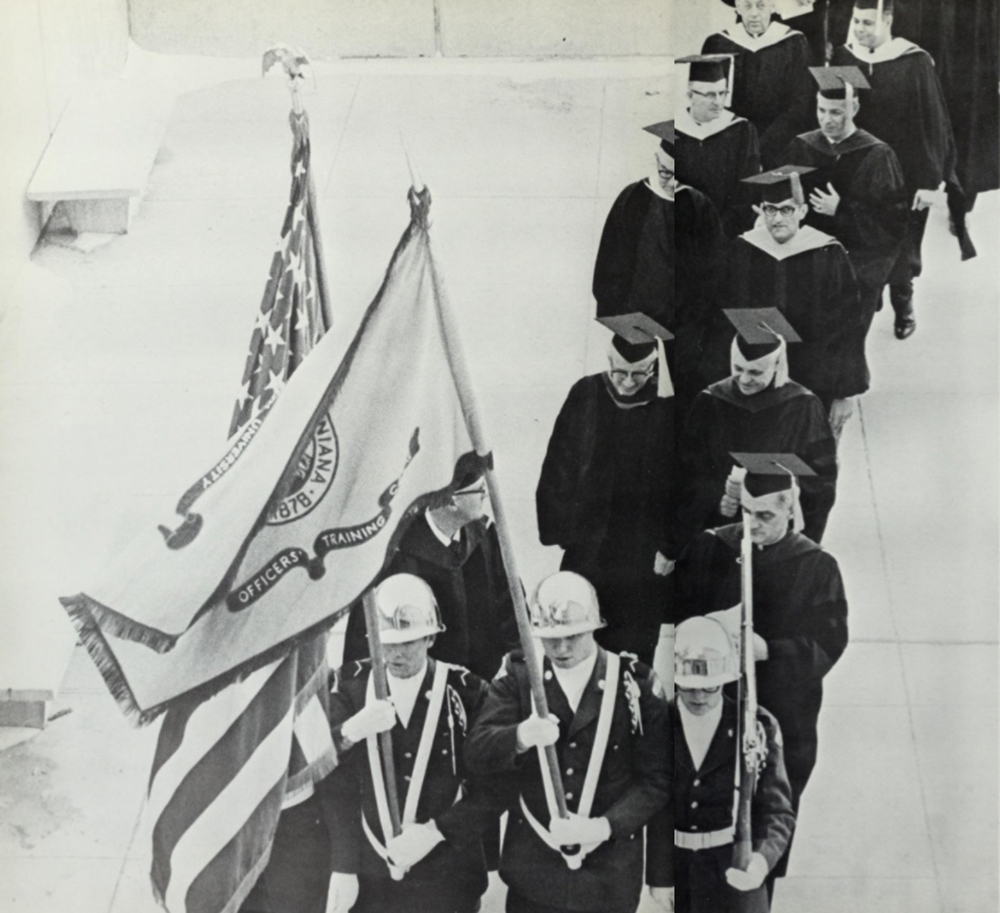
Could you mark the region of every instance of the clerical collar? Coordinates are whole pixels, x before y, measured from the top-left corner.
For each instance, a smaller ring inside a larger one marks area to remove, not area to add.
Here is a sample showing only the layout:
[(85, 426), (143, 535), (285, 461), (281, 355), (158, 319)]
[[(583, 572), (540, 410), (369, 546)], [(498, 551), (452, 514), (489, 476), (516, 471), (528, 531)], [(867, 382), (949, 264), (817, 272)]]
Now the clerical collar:
[(651, 176), (646, 178), (644, 185), (657, 196), (672, 203), (674, 197), (667, 194), (669, 193), (661, 187), (658, 173), (655, 173)]
[(685, 109), (676, 116), (675, 123), (675, 131), (699, 140), (704, 140), (727, 129), (732, 126), (744, 120), (729, 110), (724, 110), (715, 120), (702, 124), (697, 123), (691, 115), (689, 109)]
[(425, 659), (424, 665), (416, 674), (405, 679), (397, 678), (387, 669), (386, 674), (388, 689), (398, 717), (404, 728), (408, 726), (413, 710), (426, 676), (427, 664)]
[(703, 763), (722, 717), (723, 701), (702, 716), (694, 714), (687, 708), (682, 699), (677, 700), (685, 739), (696, 770), (700, 768)]
[(578, 707), (584, 691), (593, 673), (598, 655), (596, 647), (593, 653), (574, 667), (567, 669), (552, 664), (552, 670), (574, 713)]
[(892, 61), (908, 53), (917, 52), (921, 50), (919, 46), (901, 37), (894, 37), (885, 42), (879, 48), (871, 49), (855, 43), (854, 39), (849, 40), (845, 46), (852, 54), (862, 62), (871, 64)]
[(724, 30), (722, 34), (734, 43), (751, 52), (756, 52), (779, 43), (794, 35), (801, 34), (782, 22), (772, 21), (762, 35), (755, 37), (751, 36), (743, 25), (739, 24), (731, 29)]
[(756, 227), (739, 237), (775, 259), (780, 261), (799, 254), (837, 243), (836, 239), (808, 225), (803, 225), (793, 238), (783, 244), (775, 241), (766, 227)]
[(428, 526), (435, 537), (446, 547), (459, 540), (461, 533), (460, 529), (451, 537), (447, 536), (434, 521), (431, 511), (427, 509), (425, 516)]

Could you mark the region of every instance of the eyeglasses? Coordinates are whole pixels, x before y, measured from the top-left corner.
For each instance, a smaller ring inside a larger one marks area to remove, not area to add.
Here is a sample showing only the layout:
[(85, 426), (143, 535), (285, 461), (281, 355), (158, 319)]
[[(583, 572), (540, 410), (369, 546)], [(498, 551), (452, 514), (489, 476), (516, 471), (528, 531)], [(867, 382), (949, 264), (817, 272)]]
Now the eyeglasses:
[(683, 687), (678, 685), (675, 689), (679, 692), (686, 693), (688, 692), (699, 691), (706, 694), (713, 694), (719, 692), (721, 689), (721, 685), (717, 685), (712, 687), (705, 687), (699, 688)]
[(705, 98), (710, 101), (719, 101), (724, 99), (728, 93), (726, 91), (718, 92), (714, 91), (710, 92), (702, 92), (694, 89), (690, 89), (691, 94)]
[(769, 216), (773, 216), (780, 213), (782, 217), (787, 218), (795, 214), (798, 207), (791, 205), (776, 206), (772, 204), (764, 203), (761, 208), (764, 214)]
[(611, 369), (609, 373), (612, 378), (617, 381), (623, 381), (627, 378), (635, 382), (638, 382), (647, 379), (652, 375), (655, 365), (651, 365), (648, 369), (641, 371), (628, 371), (620, 369)]

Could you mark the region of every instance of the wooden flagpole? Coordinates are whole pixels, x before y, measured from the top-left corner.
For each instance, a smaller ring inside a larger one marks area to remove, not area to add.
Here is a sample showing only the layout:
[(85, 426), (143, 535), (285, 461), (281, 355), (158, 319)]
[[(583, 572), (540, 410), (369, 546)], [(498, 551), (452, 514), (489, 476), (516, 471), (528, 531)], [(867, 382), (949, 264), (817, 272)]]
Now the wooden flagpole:
[[(513, 604), (536, 712), (541, 718), (548, 718), (549, 712), (542, 676), (542, 666), (533, 636), (526, 603), (520, 581), (506, 514), (495, 473), (489, 459), (484, 475), (493, 511), (503, 563)], [(439, 315), (446, 354), (473, 447), (478, 455), (486, 457), (491, 454), (481, 422), (477, 399), (465, 359), (458, 327), (433, 256), (429, 256), (432, 281), (439, 306)], [(544, 753), (551, 778), (555, 803), (559, 817), (568, 818), (565, 794), (555, 746), (547, 746)], [(422, 191), (425, 185), (415, 176), (411, 157), (407, 151), (406, 156), (410, 171), (414, 194)], [(566, 848), (567, 856), (572, 848)]]

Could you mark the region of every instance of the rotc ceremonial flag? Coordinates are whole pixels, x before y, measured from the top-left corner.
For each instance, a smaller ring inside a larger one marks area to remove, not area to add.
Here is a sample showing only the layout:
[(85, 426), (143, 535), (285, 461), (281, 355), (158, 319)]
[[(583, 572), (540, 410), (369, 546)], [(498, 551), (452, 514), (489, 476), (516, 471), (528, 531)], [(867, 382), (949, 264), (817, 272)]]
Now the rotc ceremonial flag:
[[(181, 702), (193, 708), (158, 746), (149, 806), (160, 812), (154, 831), (154, 884), (170, 913), (227, 913), (237, 908), (266, 861), (266, 848), (286, 785), (277, 773), (274, 746), (288, 745), (304, 700), (319, 684), (283, 662), (293, 645), (313, 643), (367, 587), (380, 570), (401, 519), (422, 509), (426, 494), (447, 488), (459, 456), (473, 450), (456, 389), (427, 230), (428, 192), (411, 193), (411, 221), (392, 258), (383, 285), (355, 334), (326, 334), (285, 384), (280, 374), (268, 371), (273, 396), (238, 415), (248, 422), (215, 465), (183, 495), (173, 521), (153, 523), (102, 581), (63, 602), (122, 709), (142, 722)], [(214, 761), (228, 755), (246, 759), (237, 773)], [(263, 782), (270, 790), (253, 805), (245, 790)], [(238, 725), (254, 709), (257, 729)], [(293, 702), (273, 698), (290, 690), (300, 692)], [(219, 717), (235, 723), (230, 730), (217, 730)], [(224, 884), (224, 872), (237, 872), (237, 883)], [(248, 688), (222, 688), (240, 677)], [(255, 845), (242, 837), (259, 830)], [(186, 790), (188, 802), (175, 801)]]

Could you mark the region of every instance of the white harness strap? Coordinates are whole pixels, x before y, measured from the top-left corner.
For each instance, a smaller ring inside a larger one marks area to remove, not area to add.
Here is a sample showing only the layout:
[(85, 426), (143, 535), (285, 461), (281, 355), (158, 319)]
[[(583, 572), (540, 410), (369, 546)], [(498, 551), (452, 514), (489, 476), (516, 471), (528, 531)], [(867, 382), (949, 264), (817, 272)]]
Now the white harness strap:
[[(577, 815), (589, 818), (608, 743), (618, 689), (620, 673), (620, 658), (619, 654), (608, 652), (604, 683), (604, 688), (595, 739), (590, 756), (583, 786), (577, 808)], [(536, 746), (550, 821), (558, 816), (552, 779), (543, 747)], [(530, 826), (547, 845), (561, 853), (550, 833), (532, 814), (521, 795), (520, 800), (521, 808)], [(581, 866), (585, 853), (580, 853), (572, 856), (562, 855), (569, 868), (576, 869)], [(532, 696), (532, 707), (535, 712), (535, 704)]]
[[(412, 777), (406, 798), (401, 824), (415, 824), (417, 808), (425, 777), (435, 731), (439, 720), (448, 672), (451, 666), (437, 661), (431, 693), (430, 703), (422, 730)], [(393, 834), (389, 812), (377, 735), (372, 735), (365, 740), (381, 830), (387, 838)], [(390, 861), (385, 847), (375, 836), (362, 814), (363, 829), (373, 849), (387, 864), (394, 880), (401, 880), (406, 871), (396, 866)], [(366, 704), (375, 700), (373, 678), (369, 677), (366, 693)]]

